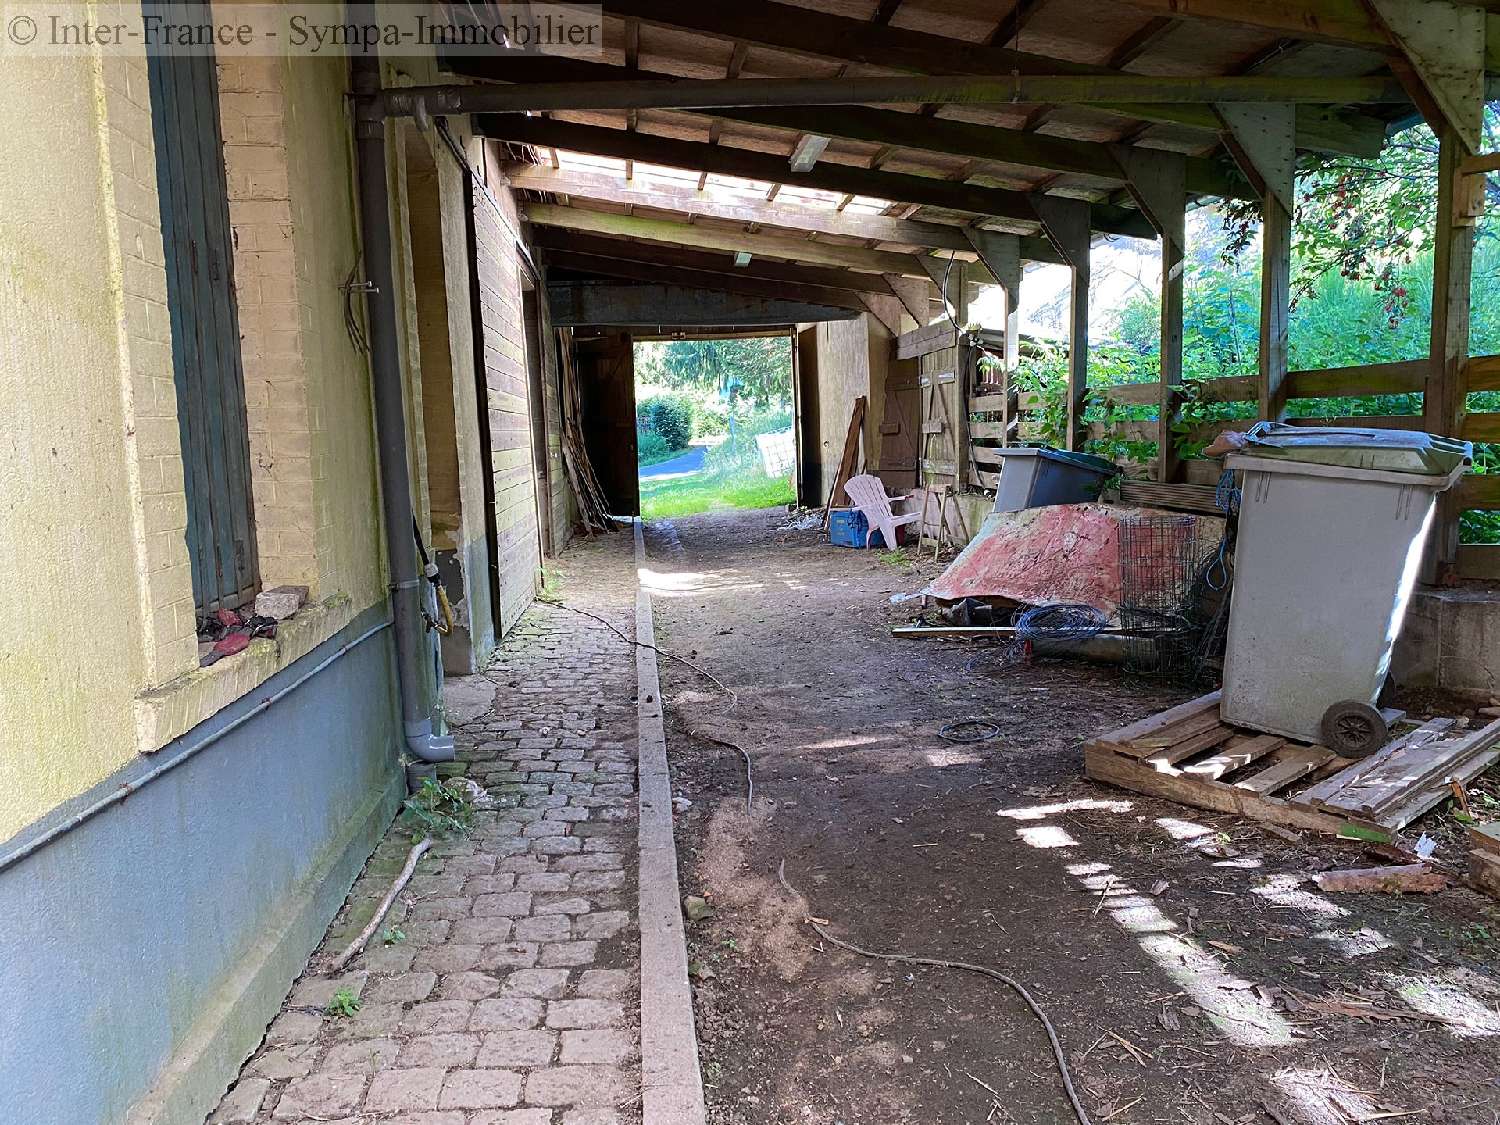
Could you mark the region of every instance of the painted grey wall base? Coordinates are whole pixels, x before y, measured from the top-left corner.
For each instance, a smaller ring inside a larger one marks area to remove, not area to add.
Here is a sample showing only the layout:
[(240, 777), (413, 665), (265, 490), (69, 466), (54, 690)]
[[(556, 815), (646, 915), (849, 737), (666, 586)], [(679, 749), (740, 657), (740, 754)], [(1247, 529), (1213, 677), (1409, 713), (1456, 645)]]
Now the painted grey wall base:
[[(386, 628), (350, 649), (293, 691), (177, 767), (0, 874), (0, 1095), (0, 1121), (45, 1125), (201, 1122), (256, 1045), (403, 797), (391, 632)], [(386, 607), (380, 605), (233, 706), (53, 814), (62, 819), (187, 745), (229, 724), (381, 621)]]
[(1392, 678), (1402, 686), (1442, 689), (1485, 702), (1500, 695), (1500, 592), (1479, 588), (1419, 588), (1414, 594), (1392, 658)]

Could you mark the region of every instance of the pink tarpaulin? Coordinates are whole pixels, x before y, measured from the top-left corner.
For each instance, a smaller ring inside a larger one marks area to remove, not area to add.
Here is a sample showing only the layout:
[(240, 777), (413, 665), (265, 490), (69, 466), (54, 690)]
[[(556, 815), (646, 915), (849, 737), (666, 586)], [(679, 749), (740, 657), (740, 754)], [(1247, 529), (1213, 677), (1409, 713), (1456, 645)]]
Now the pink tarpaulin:
[[(1120, 523), (1145, 516), (1173, 516), (1177, 513), (1099, 504), (1056, 505), (988, 515), (976, 536), (927, 591), (941, 600), (957, 600), (968, 597), (1004, 599), (1026, 605), (1077, 603), (1090, 604), (1113, 618), (1121, 602)], [(1196, 536), (1205, 555), (1220, 534), (1222, 521), (1214, 517), (1197, 517)]]

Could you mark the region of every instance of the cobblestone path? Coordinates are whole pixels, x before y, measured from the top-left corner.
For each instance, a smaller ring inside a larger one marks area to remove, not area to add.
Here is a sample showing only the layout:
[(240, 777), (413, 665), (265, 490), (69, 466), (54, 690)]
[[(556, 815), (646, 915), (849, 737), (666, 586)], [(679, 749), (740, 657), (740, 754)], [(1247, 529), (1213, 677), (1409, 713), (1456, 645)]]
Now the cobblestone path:
[[(404, 861), (412, 840), (398, 822), (379, 846), (309, 968), (210, 1121), (217, 1123), (331, 1122), (391, 1125), (614, 1125), (639, 1119), (638, 931), (636, 927), (636, 731), (634, 654), (631, 647), (593, 619), (538, 603), (508, 637), (485, 675), (497, 686), (490, 712), (456, 727), (459, 762), (443, 772), (461, 772), (489, 790), (497, 808), (478, 814), (470, 837), (441, 841), (428, 853), (385, 924), (403, 940), (376, 940), (337, 978), (319, 974), (318, 967), (363, 927)], [(635, 581), (629, 538), (617, 535), (569, 552), (563, 578), (566, 600), (632, 633)], [(330, 1014), (328, 1004), (342, 988), (359, 999), (353, 1016)]]

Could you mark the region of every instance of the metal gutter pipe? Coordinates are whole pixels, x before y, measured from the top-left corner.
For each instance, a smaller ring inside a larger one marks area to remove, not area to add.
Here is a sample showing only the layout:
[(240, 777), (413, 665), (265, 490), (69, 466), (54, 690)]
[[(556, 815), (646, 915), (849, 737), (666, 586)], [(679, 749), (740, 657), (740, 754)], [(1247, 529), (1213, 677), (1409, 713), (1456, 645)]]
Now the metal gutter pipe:
[[(406, 749), (418, 760), (429, 763), (454, 760), (453, 736), (435, 731), (430, 651), (421, 604), (422, 581), (412, 529), (414, 525), (399, 343), (397, 332), (384, 118), (378, 107), (380, 68), (378, 55), (355, 55), (350, 63), (355, 97), (355, 155), (367, 288), (368, 325), (377, 445), (397, 655), (397, 673)], [(374, 21), (372, 5), (350, 5), (351, 19)]]

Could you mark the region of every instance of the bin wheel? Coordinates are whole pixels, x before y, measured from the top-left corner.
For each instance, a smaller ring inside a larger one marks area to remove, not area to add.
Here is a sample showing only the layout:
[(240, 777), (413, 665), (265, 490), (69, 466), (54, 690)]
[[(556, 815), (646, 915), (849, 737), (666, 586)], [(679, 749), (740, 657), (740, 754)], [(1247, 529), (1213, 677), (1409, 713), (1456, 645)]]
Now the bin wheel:
[(1346, 700), (1334, 704), (1325, 711), (1320, 727), (1324, 745), (1341, 757), (1356, 759), (1365, 758), (1385, 745), (1391, 735), (1384, 717), (1377, 708), (1366, 702), (1358, 700)]

